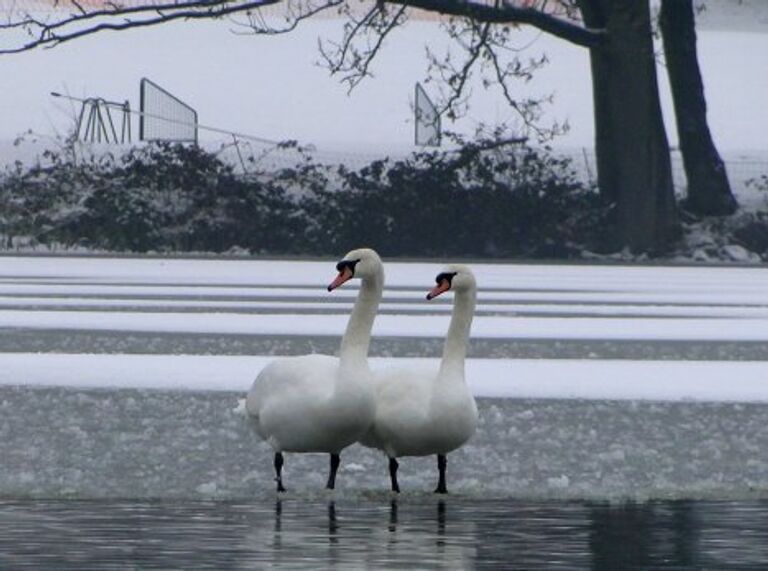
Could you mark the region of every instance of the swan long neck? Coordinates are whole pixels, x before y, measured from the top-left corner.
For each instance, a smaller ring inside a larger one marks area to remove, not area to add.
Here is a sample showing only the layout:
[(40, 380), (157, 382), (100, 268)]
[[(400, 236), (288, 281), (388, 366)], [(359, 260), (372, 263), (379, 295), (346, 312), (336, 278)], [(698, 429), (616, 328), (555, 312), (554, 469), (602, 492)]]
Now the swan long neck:
[(467, 346), (476, 303), (476, 291), (472, 289), (455, 293), (452, 315), (444, 347), (441, 365), (441, 373), (459, 373), (463, 377)]
[(375, 275), (361, 279), (360, 290), (341, 342), (340, 355), (341, 367), (354, 369), (367, 368), (367, 359), (371, 336), (371, 331), (381, 298), (384, 284), (383, 268), (379, 268)]

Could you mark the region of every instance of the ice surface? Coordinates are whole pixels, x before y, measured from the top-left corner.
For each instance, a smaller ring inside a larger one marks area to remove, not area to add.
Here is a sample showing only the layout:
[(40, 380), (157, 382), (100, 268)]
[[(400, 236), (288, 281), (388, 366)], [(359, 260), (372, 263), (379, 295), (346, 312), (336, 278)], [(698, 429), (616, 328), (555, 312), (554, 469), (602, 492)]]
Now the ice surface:
[[(454, 497), (636, 499), (689, 497), (748, 498), (768, 496), (768, 462), (761, 457), (768, 444), (768, 407), (755, 404), (719, 403), (674, 403), (497, 399), (481, 399), (479, 432), (468, 445), (448, 457), (448, 481)], [(272, 451), (254, 435), (244, 416), (234, 412), (240, 393), (137, 390), (79, 390), (62, 388), (0, 387), (0, 454), (4, 460), (0, 478), (0, 495), (15, 497), (122, 498), (274, 498)], [(379, 453), (355, 446), (344, 451), (336, 498), (388, 497), (386, 459)], [(284, 474), (290, 497), (328, 498), (323, 488), (328, 462), (326, 455), (287, 454)], [(400, 482), (406, 495), (424, 496), (435, 486), (435, 458), (406, 458), (401, 461)]]
[[(343, 332), (348, 320), (348, 314), (322, 315), (305, 315), (266, 313), (253, 316), (227, 313), (135, 313), (92, 311), (22, 311), (0, 310), (0, 328), (60, 330), (118, 331), (277, 335), (303, 335), (330, 336)], [(479, 316), (474, 319), (472, 334), (474, 338), (555, 339), (733, 340), (768, 341), (768, 326), (765, 320), (688, 318), (633, 318), (631, 330), (624, 321), (608, 317), (572, 319)], [(426, 319), (420, 316), (396, 315), (379, 315), (373, 329), (374, 336), (392, 336), (433, 337), (445, 335), (450, 317), (442, 315)]]
[[(244, 416), (234, 410), (263, 364), (279, 356), (315, 351), (335, 353), (356, 289), (327, 293), (323, 287), (334, 276), (334, 261), (303, 261), (4, 257), (0, 266), (0, 399), (0, 494), (9, 497), (99, 497), (272, 498), (271, 451), (253, 435)], [(449, 484), (460, 498), (760, 498), (768, 496), (768, 463), (760, 459), (767, 443), (768, 275), (759, 268), (581, 266), (474, 264), (481, 290), (467, 368), (468, 383), (480, 398), (480, 426), (476, 438), (449, 458)], [(451, 299), (435, 304), (422, 299), (441, 263), (387, 263), (387, 290), (372, 347), (374, 367), (437, 366)], [(388, 498), (384, 458), (355, 446), (344, 454), (339, 497)], [(285, 480), (299, 497), (322, 499), (327, 457), (288, 455)], [(404, 459), (402, 488), (420, 497), (434, 486), (434, 459)]]
[[(0, 328), (19, 330), (106, 331), (235, 335), (293, 335), (336, 336), (343, 332), (354, 287), (327, 294), (324, 288), (333, 275), (332, 263), (289, 261), (6, 257), (0, 273)], [(473, 328), (474, 339), (733, 341), (767, 341), (768, 333), (768, 276), (758, 268), (626, 267), (478, 264), (473, 264), (481, 286), (477, 316)], [(442, 337), (446, 331), (448, 303), (426, 303), (422, 296), (442, 265), (434, 263), (387, 263), (388, 287), (381, 313), (373, 329), (376, 337)], [(443, 314), (424, 319), (426, 313)]]
[[(20, 257), (10, 256), (0, 266), (0, 326), (1, 383), (16, 384), (174, 388), (245, 391), (264, 363), (276, 356), (316, 351), (335, 353), (356, 289), (350, 288), (329, 294), (322, 286), (334, 273), (332, 261)], [(768, 276), (759, 269), (735, 268), (473, 264), (480, 284), (478, 312), (473, 328), (467, 378), (478, 395), (510, 397), (752, 401), (765, 399), (763, 362), (737, 362), (733, 359), (764, 358), (755, 348), (768, 339)], [(410, 359), (378, 361), (381, 366), (412, 366), (414, 357), (430, 356), (433, 368), (449, 318), (450, 299), (429, 303), (422, 299), (440, 263), (387, 263), (388, 286), (374, 330), (374, 355)], [(558, 356), (557, 361), (514, 360), (516, 356)], [(654, 358), (696, 359), (699, 363), (654, 361)], [(162, 355), (189, 351), (210, 355)], [(524, 350), (526, 344), (545, 349)]]

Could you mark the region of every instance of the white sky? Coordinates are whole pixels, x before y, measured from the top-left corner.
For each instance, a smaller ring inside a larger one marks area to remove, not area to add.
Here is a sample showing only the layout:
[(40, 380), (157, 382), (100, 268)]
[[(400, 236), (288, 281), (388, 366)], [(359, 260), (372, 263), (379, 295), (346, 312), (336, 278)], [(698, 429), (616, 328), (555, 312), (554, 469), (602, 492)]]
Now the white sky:
[[(68, 130), (73, 124), (73, 110), (49, 96), (50, 91), (67, 92), (74, 96), (100, 96), (113, 100), (129, 99), (137, 108), (139, 78), (149, 77), (198, 109), (200, 123), (274, 139), (293, 138), (322, 147), (365, 149), (410, 145), (413, 138), (410, 104), (414, 83), (425, 77), (424, 43), (438, 48), (445, 39), (434, 23), (415, 22), (394, 33), (372, 69), (376, 76), (364, 83), (349, 97), (344, 87), (318, 65), (317, 36), (338, 38), (337, 21), (324, 20), (307, 23), (289, 35), (277, 37), (238, 36), (231, 33), (232, 25), (226, 22), (183, 23), (122, 33), (106, 33), (46, 50), (0, 57), (0, 73), (6, 87), (0, 91), (0, 140), (7, 140), (30, 128), (42, 134)], [(768, 97), (768, 34), (701, 30), (699, 34), (699, 52), (705, 80), (711, 126), (721, 150), (764, 149), (768, 122), (765, 102)], [(520, 90), (556, 94), (550, 116), (571, 122), (571, 132), (557, 142), (558, 146), (592, 146), (592, 107), (588, 55), (585, 50), (542, 33), (531, 49), (531, 54), (548, 53), (551, 64)], [(445, 127), (471, 133), (479, 120), (493, 123), (513, 117), (497, 93), (475, 86), (470, 114), (459, 123)], [(671, 144), (676, 141), (664, 73), (660, 74)], [(519, 46), (527, 44), (539, 34), (530, 30), (520, 33)]]

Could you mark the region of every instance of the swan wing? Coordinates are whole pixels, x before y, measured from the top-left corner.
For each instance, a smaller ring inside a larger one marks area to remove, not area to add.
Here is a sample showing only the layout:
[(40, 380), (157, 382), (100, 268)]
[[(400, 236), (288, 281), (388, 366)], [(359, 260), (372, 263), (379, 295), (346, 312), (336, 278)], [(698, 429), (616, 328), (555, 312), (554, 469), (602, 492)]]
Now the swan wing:
[(255, 380), (246, 400), (246, 409), (259, 436), (277, 450), (292, 452), (329, 452), (336, 453), (356, 441), (372, 422), (374, 409), (374, 402), (370, 389), (366, 391), (348, 391), (340, 396), (337, 383), (340, 374), (339, 359), (330, 356), (310, 355), (279, 360), (268, 365)]
[(310, 403), (321, 403), (327, 400), (333, 393), (339, 362), (338, 358), (324, 355), (306, 355), (281, 359), (269, 363), (259, 374), (252, 384), (246, 399), (246, 410), (251, 416), (260, 417), (272, 406), (289, 409), (293, 406), (305, 407)]

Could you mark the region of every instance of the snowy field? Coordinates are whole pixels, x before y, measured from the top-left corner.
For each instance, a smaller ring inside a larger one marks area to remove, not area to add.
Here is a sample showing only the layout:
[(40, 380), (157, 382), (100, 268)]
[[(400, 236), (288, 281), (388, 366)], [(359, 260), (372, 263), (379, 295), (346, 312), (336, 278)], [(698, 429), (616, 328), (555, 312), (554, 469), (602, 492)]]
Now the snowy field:
[[(39, 257), (0, 257), (0, 449), (5, 469), (0, 472), (0, 496), (11, 497), (145, 498), (150, 497), (268, 498), (272, 492), (270, 449), (257, 441), (240, 411), (239, 401), (262, 366), (275, 357), (312, 351), (335, 352), (356, 292), (353, 287), (329, 293), (324, 288), (335, 275), (334, 261)], [(543, 498), (757, 498), (768, 495), (768, 463), (761, 453), (768, 448), (768, 274), (759, 268), (473, 264), (481, 288), (467, 367), (468, 382), (479, 399), (481, 422), (473, 442), (450, 456), (449, 483), (459, 496)], [(436, 366), (449, 317), (450, 298), (427, 302), (423, 297), (441, 266), (435, 262), (386, 263), (387, 286), (372, 345), (373, 367)], [(345, 451), (339, 494), (387, 495), (383, 457), (357, 446)], [(311, 496), (322, 486), (326, 457), (289, 455), (285, 469), (289, 488)], [(433, 459), (405, 459), (402, 472), (406, 492), (419, 494), (433, 487)]]

